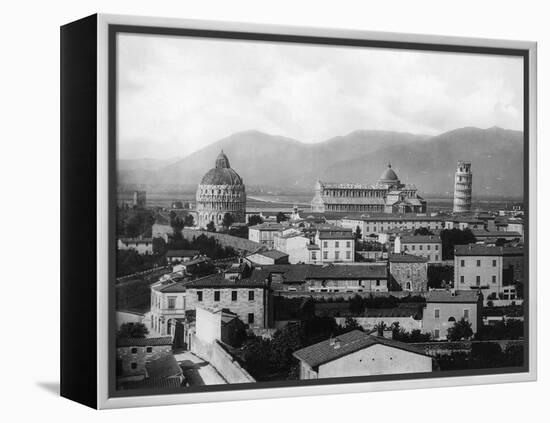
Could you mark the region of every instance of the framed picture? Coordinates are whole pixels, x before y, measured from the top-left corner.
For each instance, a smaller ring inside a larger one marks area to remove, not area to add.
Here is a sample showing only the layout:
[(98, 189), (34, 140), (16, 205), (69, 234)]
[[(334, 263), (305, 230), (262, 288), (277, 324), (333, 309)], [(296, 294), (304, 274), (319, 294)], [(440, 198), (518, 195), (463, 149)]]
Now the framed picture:
[(62, 224), (61, 329), (61, 395), (92, 407), (105, 408), (524, 381), (536, 379), (536, 43), (108, 15), (94, 15), (61, 27), (61, 220)]

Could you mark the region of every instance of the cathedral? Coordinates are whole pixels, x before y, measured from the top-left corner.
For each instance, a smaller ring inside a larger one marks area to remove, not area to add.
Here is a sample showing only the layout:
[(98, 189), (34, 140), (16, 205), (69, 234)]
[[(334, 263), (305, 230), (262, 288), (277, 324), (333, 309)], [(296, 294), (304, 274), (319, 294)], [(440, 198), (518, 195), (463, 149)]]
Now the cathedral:
[(347, 183), (330, 183), (318, 181), (315, 187), (315, 194), (311, 204), (311, 212), (317, 212), (372, 213), (426, 213), (426, 201), (417, 194), (417, 190), (415, 186), (402, 184), (394, 170), (389, 163), (375, 185)]
[(197, 204), (197, 214), (199, 227), (204, 228), (212, 221), (217, 227), (221, 226), (225, 213), (229, 213), (233, 216), (234, 222), (245, 222), (246, 200), (245, 186), (243, 181), (236, 171), (231, 168), (228, 158), (222, 150), (218, 156), (215, 163), (215, 167), (209, 170), (203, 177), (198, 187), (196, 196)]

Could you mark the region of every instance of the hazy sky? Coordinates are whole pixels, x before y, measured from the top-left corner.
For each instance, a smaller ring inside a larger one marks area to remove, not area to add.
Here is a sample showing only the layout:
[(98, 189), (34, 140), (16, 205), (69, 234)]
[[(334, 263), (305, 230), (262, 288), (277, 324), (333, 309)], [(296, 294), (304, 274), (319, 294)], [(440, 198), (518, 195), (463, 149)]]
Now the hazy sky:
[(148, 35), (120, 34), (118, 40), (118, 158), (176, 158), (185, 156), (233, 133), (253, 129), (310, 143), (319, 142), (360, 129), (393, 130), (433, 135), (465, 126), (485, 128), (497, 125), (504, 128), (521, 130), (523, 126), (523, 71), (521, 58), (396, 50), (320, 46)]

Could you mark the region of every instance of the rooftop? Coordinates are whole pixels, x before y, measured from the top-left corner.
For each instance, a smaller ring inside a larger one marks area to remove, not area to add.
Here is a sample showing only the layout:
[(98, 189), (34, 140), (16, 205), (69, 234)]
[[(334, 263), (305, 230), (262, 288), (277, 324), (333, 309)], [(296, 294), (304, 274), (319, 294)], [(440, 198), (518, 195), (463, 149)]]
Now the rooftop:
[(306, 347), (297, 351), (293, 354), (298, 360), (303, 361), (312, 367), (316, 367), (358, 351), (378, 344), (407, 351), (416, 354), (426, 356), (426, 354), (421, 350), (404, 343), (377, 336), (369, 335), (359, 330), (355, 330), (334, 338), (328, 339), (319, 343)]
[(145, 338), (121, 338), (117, 339), (116, 344), (117, 347), (134, 347), (155, 346), (159, 346), (172, 345), (172, 339), (170, 335), (165, 337)]
[(329, 228), (331, 229), (323, 228), (319, 228), (318, 231), (318, 235), (320, 239), (354, 239), (354, 235), (351, 229), (343, 228)]
[(407, 221), (441, 221), (446, 220), (441, 216), (433, 216), (413, 214), (390, 214), (392, 215), (384, 214), (383, 215), (377, 214), (370, 214), (366, 215), (364, 214), (358, 215), (348, 214), (343, 218), (350, 220), (359, 220), (367, 222), (380, 221), (404, 222)]
[(488, 246), (483, 244), (470, 244), (466, 245), (455, 245), (455, 256), (504, 256), (523, 255), (523, 248), (517, 247)]
[(413, 235), (405, 234), (407, 235), (402, 235), (401, 234), (400, 239), (402, 243), (441, 243), (441, 239), (439, 236), (433, 235)]
[(404, 253), (400, 253), (402, 254), (391, 254), (389, 257), (389, 261), (395, 263), (425, 263), (429, 261), (427, 258), (420, 256), (412, 255)]
[(479, 293), (475, 290), (457, 290), (453, 292), (445, 290), (435, 290), (427, 292), (426, 297), (426, 303), (477, 303), (479, 298)]
[(166, 253), (166, 257), (194, 257), (200, 254), (201, 253), (197, 250), (168, 250)]

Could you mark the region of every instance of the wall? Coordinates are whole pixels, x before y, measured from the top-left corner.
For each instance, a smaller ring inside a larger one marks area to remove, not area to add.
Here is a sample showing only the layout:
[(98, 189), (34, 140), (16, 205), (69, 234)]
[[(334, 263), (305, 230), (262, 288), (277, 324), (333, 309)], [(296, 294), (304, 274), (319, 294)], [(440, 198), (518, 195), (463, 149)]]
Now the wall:
[(239, 251), (252, 252), (258, 251), (260, 249), (265, 247), (258, 243), (242, 238), (231, 236), (231, 235), (214, 232), (210, 232), (201, 230), (196, 230), (185, 228), (182, 231), (182, 235), (184, 239), (190, 240), (203, 234), (208, 237), (212, 237), (218, 240), (222, 246), (230, 246)]
[(320, 366), (318, 372), (318, 378), (356, 376), (362, 376), (384, 374), (413, 373), (420, 372), (432, 372), (432, 358), (398, 349), (377, 344), (370, 347), (348, 355)]
[[(164, 345), (162, 346), (152, 346), (152, 352), (150, 353), (145, 352), (147, 347), (117, 347), (117, 359), (121, 361), (122, 369), (122, 374), (126, 376), (142, 375), (146, 374), (145, 365), (147, 361), (155, 360), (171, 353), (172, 345)], [(137, 364), (136, 369), (131, 368), (132, 362)], [(132, 353), (132, 348), (136, 348), (136, 353)]]
[[(416, 320), (411, 317), (393, 317), (352, 317), (356, 322), (365, 329), (372, 329), (381, 322), (385, 323), (387, 327), (391, 326), (393, 323), (398, 322), (400, 327), (401, 328), (408, 332), (418, 329), (418, 330), (422, 330), (422, 320)], [(336, 323), (342, 326), (345, 326), (346, 317), (335, 317)]]
[(217, 340), (221, 340), (221, 313), (214, 313), (199, 307), (196, 307), (196, 327), (195, 331), (197, 340), (199, 340), (205, 343), (212, 343)]
[(136, 313), (121, 311), (116, 311), (116, 327), (119, 328), (122, 324), (127, 323), (141, 323), (143, 320), (144, 316), (145, 315)]
[(199, 357), (211, 364), (228, 383), (246, 383), (255, 382), (255, 380), (218, 342), (210, 343), (206, 343), (202, 341), (195, 336), (193, 336), (191, 344), (191, 351)]

